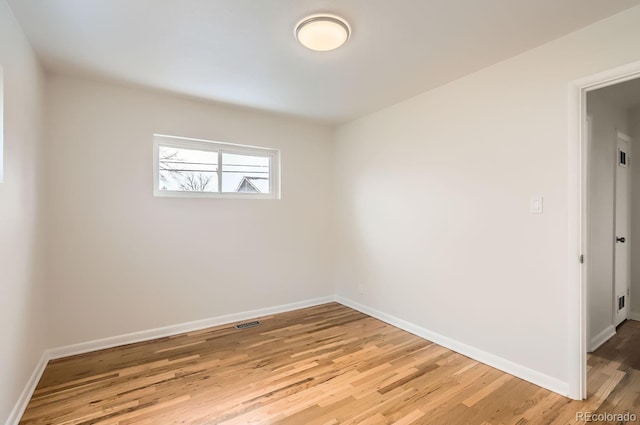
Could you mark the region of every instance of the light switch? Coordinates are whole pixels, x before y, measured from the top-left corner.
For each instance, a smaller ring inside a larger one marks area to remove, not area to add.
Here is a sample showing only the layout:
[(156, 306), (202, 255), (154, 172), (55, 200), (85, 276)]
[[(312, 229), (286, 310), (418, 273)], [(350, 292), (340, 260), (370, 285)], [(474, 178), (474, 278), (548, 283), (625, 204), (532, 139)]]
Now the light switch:
[(530, 212), (534, 214), (542, 214), (543, 212), (543, 198), (541, 197), (535, 197), (530, 199)]

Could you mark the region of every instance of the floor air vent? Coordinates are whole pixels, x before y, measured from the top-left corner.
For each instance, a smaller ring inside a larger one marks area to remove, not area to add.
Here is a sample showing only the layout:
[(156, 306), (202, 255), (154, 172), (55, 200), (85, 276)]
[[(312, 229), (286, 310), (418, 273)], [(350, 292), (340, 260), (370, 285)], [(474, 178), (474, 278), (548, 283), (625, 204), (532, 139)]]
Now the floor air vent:
[(248, 322), (239, 324), (234, 326), (237, 329), (244, 329), (254, 327), (261, 325), (261, 322), (259, 321), (251, 321), (253, 322)]

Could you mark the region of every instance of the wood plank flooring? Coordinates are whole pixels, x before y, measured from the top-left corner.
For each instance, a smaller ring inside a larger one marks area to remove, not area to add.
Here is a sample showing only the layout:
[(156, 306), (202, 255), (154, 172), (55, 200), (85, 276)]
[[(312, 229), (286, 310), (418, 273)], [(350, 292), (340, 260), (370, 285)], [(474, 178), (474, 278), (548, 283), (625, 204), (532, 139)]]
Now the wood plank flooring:
[(240, 330), (226, 326), (71, 357), (50, 362), (19, 424), (99, 424), (103, 425), (150, 424), (282, 424), (286, 425), (385, 424), (447, 424), (508, 425), (576, 423), (576, 411), (640, 414), (640, 322), (625, 322), (617, 335), (589, 358), (589, 399), (583, 402), (573, 401), (451, 351), (336, 303), (261, 318), (262, 326)]

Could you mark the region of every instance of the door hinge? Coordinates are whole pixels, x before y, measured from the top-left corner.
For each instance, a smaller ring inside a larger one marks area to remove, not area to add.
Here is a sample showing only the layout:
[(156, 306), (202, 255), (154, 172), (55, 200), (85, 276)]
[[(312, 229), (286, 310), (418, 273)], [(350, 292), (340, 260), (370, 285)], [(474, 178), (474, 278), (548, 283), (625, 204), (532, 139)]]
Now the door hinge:
[(579, 260), (580, 263), (583, 264), (584, 264), (584, 255), (580, 255)]

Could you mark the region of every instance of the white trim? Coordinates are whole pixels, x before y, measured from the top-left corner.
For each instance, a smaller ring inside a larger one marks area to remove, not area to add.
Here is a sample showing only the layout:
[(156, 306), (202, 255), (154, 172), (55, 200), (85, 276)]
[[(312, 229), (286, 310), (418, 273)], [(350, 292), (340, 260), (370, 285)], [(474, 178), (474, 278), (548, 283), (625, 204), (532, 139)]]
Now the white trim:
[(632, 312), (630, 312), (629, 315), (629, 319), (632, 320), (636, 321), (640, 321), (640, 313)]
[(124, 345), (156, 339), (233, 323), (242, 321), (329, 303), (336, 301), (332, 295), (308, 300), (237, 313), (173, 325), (111, 337), (55, 348), (45, 350), (42, 356), (19, 398), (5, 425), (18, 425), (21, 418), (49, 361), (56, 359)]
[(568, 259), (569, 303), (568, 307), (569, 323), (569, 397), (576, 399), (587, 399), (587, 331), (586, 268), (576, 260), (581, 254), (585, 254), (585, 262), (590, 260), (586, 242), (588, 217), (586, 205), (587, 187), (587, 142), (585, 136), (584, 124), (586, 117), (586, 92), (640, 77), (640, 60), (632, 63), (611, 69), (597, 74), (576, 80), (569, 84), (568, 140)]
[(346, 306), (376, 318), (408, 332), (495, 368), (562, 395), (567, 396), (569, 392), (569, 387), (568, 383), (495, 355), (421, 327), (412, 323), (340, 296), (336, 295), (336, 301)]
[[(572, 398), (581, 399), (586, 398), (586, 367), (583, 374), (582, 364), (586, 365), (586, 300), (587, 292), (583, 287), (586, 276), (585, 266), (589, 260), (588, 245), (585, 236), (587, 235), (586, 196), (587, 141), (585, 135), (587, 131), (584, 124), (586, 113), (583, 90), (577, 85), (571, 85), (569, 91), (568, 156), (569, 160), (568, 167), (568, 254), (569, 264), (568, 268), (569, 290), (568, 321), (569, 367), (569, 394)], [(580, 255), (584, 255), (585, 263), (580, 264)]]
[(253, 310), (173, 325), (90, 341), (47, 350), (50, 359), (56, 359), (114, 347), (152, 340), (156, 339), (228, 324), (232, 323), (300, 309), (328, 303), (334, 301), (333, 295), (294, 303)]
[[(229, 143), (164, 135), (153, 134), (153, 197), (205, 198), (242, 199), (280, 199), (280, 151), (276, 149)], [(216, 192), (177, 190), (161, 190), (159, 178), (159, 150), (161, 146), (180, 149), (188, 149), (218, 153), (217, 171), (216, 169), (218, 185)], [(257, 156), (269, 159), (269, 193), (244, 193), (222, 192), (222, 182), (223, 174), (221, 158), (223, 153), (232, 154)]]
[(612, 325), (610, 325), (597, 335), (591, 338), (589, 346), (589, 352), (592, 352), (599, 348), (603, 344), (616, 334), (616, 328)]
[(42, 355), (28, 381), (18, 399), (6, 422), (6, 425), (18, 425), (19, 422), (32, 396), (49, 361), (47, 350)]

